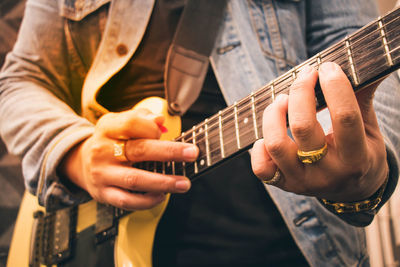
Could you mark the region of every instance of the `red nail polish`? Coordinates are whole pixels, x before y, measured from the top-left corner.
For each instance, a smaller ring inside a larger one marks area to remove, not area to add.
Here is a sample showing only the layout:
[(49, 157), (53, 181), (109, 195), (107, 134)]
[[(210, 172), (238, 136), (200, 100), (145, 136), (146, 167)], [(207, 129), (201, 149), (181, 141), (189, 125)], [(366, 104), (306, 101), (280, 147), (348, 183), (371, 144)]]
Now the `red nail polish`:
[(168, 132), (168, 129), (164, 126), (162, 125), (158, 125), (160, 130), (161, 130), (162, 133), (164, 133)]

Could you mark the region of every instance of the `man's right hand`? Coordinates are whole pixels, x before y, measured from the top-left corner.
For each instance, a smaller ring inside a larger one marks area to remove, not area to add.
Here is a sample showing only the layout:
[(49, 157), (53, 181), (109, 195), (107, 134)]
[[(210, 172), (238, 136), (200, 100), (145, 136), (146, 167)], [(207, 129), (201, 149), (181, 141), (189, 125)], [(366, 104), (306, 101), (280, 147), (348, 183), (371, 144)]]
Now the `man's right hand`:
[[(60, 172), (74, 183), (88, 192), (98, 202), (105, 203), (128, 210), (138, 210), (150, 208), (165, 200), (165, 193), (183, 193), (189, 190), (191, 184), (188, 178), (175, 175), (165, 175), (132, 167), (132, 163), (144, 161), (194, 161), (198, 155), (198, 148), (192, 144), (159, 140), (161, 133), (160, 127), (165, 119), (161, 116), (157, 116), (144, 109), (138, 109), (117, 113), (109, 113), (103, 116), (96, 125), (94, 134), (71, 150), (62, 161)], [(125, 155), (128, 161), (122, 161), (114, 156), (114, 144), (120, 140), (127, 140), (125, 146)]]

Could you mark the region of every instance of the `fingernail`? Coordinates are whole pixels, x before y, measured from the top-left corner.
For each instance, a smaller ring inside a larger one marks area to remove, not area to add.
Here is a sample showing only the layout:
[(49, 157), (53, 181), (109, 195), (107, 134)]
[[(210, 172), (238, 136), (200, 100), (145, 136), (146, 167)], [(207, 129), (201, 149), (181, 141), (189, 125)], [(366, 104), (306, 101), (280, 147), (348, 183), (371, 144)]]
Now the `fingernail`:
[(275, 102), (279, 102), (284, 100), (282, 99), (284, 99), (288, 96), (287, 95), (282, 93), (282, 94), (277, 95), (275, 99)]
[(176, 189), (180, 191), (185, 192), (189, 190), (191, 185), (190, 186), (190, 182), (186, 180), (180, 180), (178, 181), (177, 181), (175, 185)]
[(165, 126), (161, 125), (158, 125), (158, 126), (162, 133), (164, 133), (168, 132), (168, 130)]
[(302, 67), (300, 71), (297, 75), (297, 77), (305, 77), (309, 75), (314, 69), (314, 68), (308, 65), (306, 65)]
[(320, 72), (331, 72), (338, 68), (338, 65), (332, 62), (326, 62), (322, 64), (321, 65), (319, 69)]
[(189, 146), (189, 147), (184, 148), (182, 152), (183, 157), (189, 160), (193, 160), (197, 158), (197, 153), (198, 155), (197, 148), (193, 146)]

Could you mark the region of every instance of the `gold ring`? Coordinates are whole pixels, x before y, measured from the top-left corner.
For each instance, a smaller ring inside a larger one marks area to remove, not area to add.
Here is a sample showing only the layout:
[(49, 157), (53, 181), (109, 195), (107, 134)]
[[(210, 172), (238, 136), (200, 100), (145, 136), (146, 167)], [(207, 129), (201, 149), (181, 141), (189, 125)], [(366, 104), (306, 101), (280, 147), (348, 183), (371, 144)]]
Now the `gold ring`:
[(320, 160), (326, 155), (328, 150), (327, 145), (327, 143), (325, 143), (325, 145), (321, 148), (317, 150), (307, 151), (298, 150), (297, 153), (297, 155), (300, 161), (305, 164), (311, 164), (316, 162)]
[(118, 159), (120, 161), (125, 162), (129, 161), (127, 157), (126, 156), (126, 151), (125, 149), (127, 140), (117, 140), (114, 144), (114, 157)]
[(269, 179), (263, 178), (262, 181), (264, 184), (271, 185), (275, 185), (281, 180), (282, 176), (280, 171), (278, 167), (275, 172), (273, 177)]

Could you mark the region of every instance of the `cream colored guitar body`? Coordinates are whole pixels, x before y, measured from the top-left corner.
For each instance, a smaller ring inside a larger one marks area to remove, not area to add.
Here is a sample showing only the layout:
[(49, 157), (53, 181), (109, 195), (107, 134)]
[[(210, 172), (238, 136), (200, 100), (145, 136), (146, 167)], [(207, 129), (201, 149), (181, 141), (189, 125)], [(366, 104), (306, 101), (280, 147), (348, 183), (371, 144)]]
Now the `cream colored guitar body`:
[[(151, 209), (143, 211), (136, 211), (120, 219), (118, 227), (118, 235), (115, 242), (114, 251), (115, 266), (122, 267), (147, 267), (152, 266), (152, 252), (155, 233), (159, 222), (167, 206), (169, 195), (164, 202)], [(22, 267), (29, 266), (31, 232), (34, 221), (33, 214), (37, 211), (44, 211), (44, 208), (37, 204), (37, 198), (28, 192), (25, 192), (21, 205), (15, 227), (7, 263), (7, 267)], [(180, 134), (181, 128), (181, 122), (179, 117), (169, 115), (167, 109), (167, 104), (165, 100), (157, 97), (151, 97), (145, 99), (136, 105), (133, 109), (144, 108), (149, 110), (156, 114), (162, 114), (165, 118), (164, 126), (169, 130), (162, 135), (160, 139), (167, 140), (172, 140)], [(92, 201), (79, 206), (78, 210), (76, 232), (79, 233), (96, 223), (96, 202)]]

